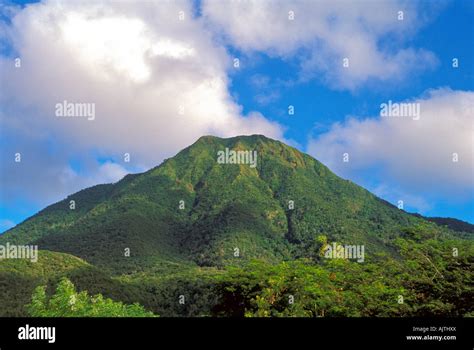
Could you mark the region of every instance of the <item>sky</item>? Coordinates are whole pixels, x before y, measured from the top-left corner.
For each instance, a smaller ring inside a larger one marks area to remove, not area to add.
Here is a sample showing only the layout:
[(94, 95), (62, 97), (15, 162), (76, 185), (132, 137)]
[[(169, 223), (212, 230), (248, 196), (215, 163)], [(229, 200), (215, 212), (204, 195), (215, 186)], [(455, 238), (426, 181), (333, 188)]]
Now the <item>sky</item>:
[[(448, 1), (256, 1), (251, 0), (217, 1), (10, 1), (0, 0), (0, 232), (7, 230), (47, 206), (79, 190), (96, 184), (116, 182), (128, 173), (141, 172), (158, 165), (205, 134), (226, 137), (251, 134), (263, 134), (291, 145), (321, 161), (339, 176), (352, 181), (405, 210), (428, 216), (452, 217), (474, 223), (474, 2), (468, 0)], [(64, 101), (94, 105), (94, 118), (57, 116), (56, 106)], [(389, 103), (393, 106), (411, 106), (399, 116), (393, 108), (387, 115), (381, 112)]]

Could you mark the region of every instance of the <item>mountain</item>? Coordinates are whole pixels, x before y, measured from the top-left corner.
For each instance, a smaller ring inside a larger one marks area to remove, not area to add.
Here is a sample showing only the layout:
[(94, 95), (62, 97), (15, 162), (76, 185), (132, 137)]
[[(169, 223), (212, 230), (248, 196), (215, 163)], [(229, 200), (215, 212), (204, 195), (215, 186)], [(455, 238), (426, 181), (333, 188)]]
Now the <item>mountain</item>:
[[(390, 260), (389, 270), (398, 275), (416, 276), (415, 272), (407, 273), (403, 264), (410, 259), (417, 260), (409, 267), (420, 266), (418, 272), (430, 274), (433, 268), (424, 260), (427, 251), (436, 254), (428, 260), (443, 263), (441, 257), (450, 253), (455, 240), (467, 259), (472, 259), (471, 242), (461, 240), (460, 233), (405, 212), (349, 181), (339, 178), (317, 160), (289, 146), (261, 135), (224, 138), (205, 136), (158, 166), (140, 174), (127, 175), (115, 184), (98, 185), (78, 192), (46, 208), (0, 236), (0, 244), (34, 244), (46, 252), (48, 262), (56, 254), (62, 253), (87, 265), (77, 269), (73, 279), (78, 288), (94, 289), (91, 294), (100, 292), (128, 303), (138, 301), (162, 315), (207, 315), (232, 309), (231, 315), (243, 315), (245, 309), (254, 307), (254, 300), (235, 304), (235, 294), (229, 305), (219, 309), (216, 305), (226, 300), (226, 294), (236, 277), (225, 272), (229, 268), (246, 268), (256, 260), (269, 267), (294, 261), (313, 261), (316, 275), (336, 272), (347, 273), (355, 265), (326, 267), (320, 256), (321, 247), (332, 242), (365, 247), (365, 261), (372, 265), (367, 281), (377, 275), (374, 271)], [(194, 290), (195, 303), (206, 303), (202, 308), (170, 306), (166, 298), (179, 292), (184, 284), (187, 290)], [(0, 273), (7, 273), (13, 281), (11, 272), (0, 261)], [(446, 301), (454, 312), (461, 312), (456, 302)], [(402, 282), (393, 280), (393, 288), (399, 288)], [(232, 158), (232, 151), (239, 152), (240, 158)], [(430, 249), (419, 245), (430, 241)], [(410, 249), (419, 249), (420, 254), (413, 254)], [(442, 249), (436, 242), (446, 242)], [(466, 266), (457, 262), (455, 268)], [(449, 260), (447, 268), (456, 262)], [(335, 287), (328, 285), (328, 292)]]
[[(409, 215), (349, 181), (339, 178), (318, 161), (280, 142), (258, 135), (223, 139), (207, 135), (159, 166), (141, 174), (129, 175), (114, 185), (99, 185), (80, 191), (49, 207), (3, 235), (0, 242), (37, 244), (42, 249), (69, 253), (96, 265), (120, 270), (133, 266), (149, 266), (160, 263), (196, 263), (202, 266), (218, 266), (235, 261), (235, 248), (239, 249), (239, 258), (259, 258), (276, 261), (304, 254), (303, 248), (318, 234), (323, 234), (334, 240), (349, 244), (364, 244), (368, 253), (390, 251), (386, 244), (387, 240), (399, 234), (401, 228), (422, 221)], [(218, 164), (217, 152), (227, 149), (257, 151), (257, 160), (255, 168), (245, 164)], [(124, 259), (124, 250), (130, 248), (130, 259)], [(71, 200), (75, 202), (75, 209), (70, 209)]]

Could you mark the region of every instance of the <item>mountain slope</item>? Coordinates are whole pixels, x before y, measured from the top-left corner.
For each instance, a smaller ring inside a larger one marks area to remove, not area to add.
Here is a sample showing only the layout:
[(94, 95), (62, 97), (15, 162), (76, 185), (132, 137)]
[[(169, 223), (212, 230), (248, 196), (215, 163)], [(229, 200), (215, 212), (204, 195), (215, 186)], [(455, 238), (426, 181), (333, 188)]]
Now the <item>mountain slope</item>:
[(43, 283), (49, 279), (53, 279), (59, 276), (91, 267), (87, 263), (73, 256), (67, 254), (44, 251), (39, 251), (37, 262), (21, 259), (0, 259), (0, 317), (13, 316), (21, 316), (25, 314), (24, 306), (30, 301), (31, 295), (35, 287), (39, 284)]
[[(391, 240), (403, 234), (407, 227), (415, 227), (420, 224), (436, 226), (420, 218), (407, 214), (349, 181), (339, 178), (317, 160), (293, 148), (260, 135), (224, 139), (210, 136), (203, 137), (160, 165), (142, 174), (128, 175), (115, 184), (95, 186), (78, 192), (40, 212), (0, 237), (0, 243), (37, 244), (42, 249), (69, 253), (98, 266), (118, 272), (145, 270), (149, 268), (172, 268), (176, 266), (221, 266), (257, 258), (273, 262), (312, 255), (318, 235), (326, 235), (328, 240), (348, 244), (365, 245), (366, 255), (373, 256), (381, 252), (392, 254)], [(226, 149), (257, 152), (256, 168), (245, 164), (221, 164), (217, 162), (218, 152)], [(75, 201), (75, 209), (70, 209), (71, 201)], [(438, 234), (445, 234), (439, 227)]]
[(459, 232), (472, 233), (474, 233), (474, 225), (473, 225), (469, 223), (458, 219), (446, 217), (423, 217), (425, 220), (436, 223), (440, 226), (445, 226), (452, 230)]

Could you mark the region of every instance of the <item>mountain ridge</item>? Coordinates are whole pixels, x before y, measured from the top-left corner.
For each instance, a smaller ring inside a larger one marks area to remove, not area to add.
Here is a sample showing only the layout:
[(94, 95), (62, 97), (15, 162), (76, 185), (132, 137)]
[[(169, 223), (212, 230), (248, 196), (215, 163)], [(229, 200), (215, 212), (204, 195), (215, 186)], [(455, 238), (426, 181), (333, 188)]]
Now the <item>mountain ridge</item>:
[[(130, 249), (133, 268), (165, 263), (190, 263), (205, 266), (221, 266), (236, 262), (232, 253), (239, 248), (239, 258), (261, 258), (275, 262), (309, 254), (316, 235), (326, 235), (332, 240), (363, 244), (373, 253), (390, 253), (389, 240), (399, 234), (402, 227), (423, 222), (375, 196), (365, 189), (332, 173), (328, 168), (314, 158), (280, 142), (261, 135), (250, 135), (224, 139), (213, 136), (204, 136), (157, 166), (139, 174), (127, 175), (115, 184), (97, 185), (80, 191), (48, 207), (0, 237), (0, 241), (21, 244), (37, 244), (43, 249), (68, 253), (104, 267), (124, 268), (129, 263), (123, 257), (123, 250)], [(256, 150), (258, 155), (256, 169), (243, 164), (217, 164), (217, 151), (226, 149)], [(68, 209), (72, 200), (76, 204), (74, 209)], [(295, 209), (289, 209), (291, 201)]]
[[(113, 190), (114, 185), (126, 183), (133, 180), (138, 176), (149, 173), (162, 166), (168, 161), (175, 157), (165, 159), (158, 165), (140, 173), (131, 173), (126, 175), (121, 179), (114, 183), (98, 184), (78, 191), (57, 202), (47, 206), (43, 209), (22, 221), (14, 227), (7, 230), (0, 234), (0, 237), (5, 234), (26, 222), (42, 214), (55, 207), (59, 204), (73, 197), (76, 197), (86, 193), (94, 192), (107, 192), (107, 190)], [(200, 137), (192, 144), (186, 147), (177, 153), (176, 156), (192, 148), (199, 144), (210, 144), (224, 140), (226, 140), (227, 145), (232, 143), (232, 141), (237, 140), (254, 139), (283, 144), (282, 142), (272, 139), (260, 134), (252, 134), (254, 135), (236, 136), (224, 139), (211, 135), (205, 135)], [(446, 225), (451, 228), (456, 226), (460, 227), (463, 226), (467, 231), (465, 232), (474, 232), (474, 225), (468, 222), (454, 218), (448, 217), (427, 217), (417, 213), (409, 213), (416, 217), (431, 221), (441, 225)], [(312, 157), (291, 146), (286, 145), (284, 146), (307, 157), (313, 158)], [(376, 197), (381, 201), (395, 208), (395, 206), (389, 202), (379, 197)], [(330, 171), (323, 163), (317, 162), (329, 171)], [(343, 179), (357, 186), (362, 187), (349, 180)], [(453, 225), (447, 225), (447, 223), (451, 223)], [(96, 194), (92, 194), (94, 197)]]
[[(26, 315), (25, 305), (36, 285), (55, 285), (60, 277), (67, 277), (80, 289), (130, 304), (137, 301), (149, 310), (164, 316), (242, 316), (246, 315), (313, 316), (433, 315), (437, 314), (468, 315), (472, 314), (472, 292), (467, 283), (474, 247), (469, 237), (401, 210), (352, 182), (340, 178), (314, 158), (282, 143), (262, 136), (253, 135), (231, 138), (203, 137), (154, 168), (139, 174), (129, 174), (114, 184), (97, 185), (77, 192), (46, 208), (0, 237), (0, 243), (38, 245), (40, 264), (31, 270), (30, 263), (18, 260), (0, 260), (0, 304), (6, 305), (0, 315)], [(257, 151), (257, 165), (254, 169), (247, 164), (219, 164), (218, 152), (226, 148)], [(365, 257), (359, 261), (328, 259), (320, 252), (335, 244), (364, 247)], [(299, 306), (287, 306), (287, 293), (294, 295)], [(184, 290), (187, 300), (185, 307), (174, 301)], [(401, 293), (409, 302), (400, 306), (397, 299)], [(460, 256), (453, 257), (453, 246)]]

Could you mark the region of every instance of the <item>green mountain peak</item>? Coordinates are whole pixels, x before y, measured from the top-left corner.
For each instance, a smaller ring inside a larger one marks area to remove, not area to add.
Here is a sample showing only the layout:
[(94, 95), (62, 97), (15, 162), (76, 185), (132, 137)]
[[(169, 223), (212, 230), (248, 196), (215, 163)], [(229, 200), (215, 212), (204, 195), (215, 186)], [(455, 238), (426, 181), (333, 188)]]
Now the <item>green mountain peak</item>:
[[(131, 174), (114, 184), (97, 185), (70, 195), (65, 199), (46, 208), (1, 236), (0, 243), (37, 245), (40, 250), (37, 262), (14, 259), (0, 259), (0, 316), (25, 316), (35, 285), (73, 284), (91, 295), (99, 294), (129, 304), (137, 302), (155, 313), (165, 316), (213, 315), (224, 316), (310, 316), (465, 315), (472, 315), (472, 292), (468, 283), (473, 246), (466, 233), (456, 232), (399, 209), (349, 181), (339, 178), (317, 160), (281, 142), (258, 135), (227, 138), (205, 136), (158, 166), (140, 174)], [(339, 256), (341, 247), (354, 247), (358, 258)], [(33, 294), (33, 301), (46, 300), (46, 288), (42, 287)], [(186, 305), (179, 304), (176, 297), (186, 293)], [(466, 227), (462, 223), (447, 221), (451, 227)], [(295, 305), (288, 304), (288, 295), (294, 295)], [(43, 304), (34, 302), (41, 314), (44, 310)], [(400, 294), (408, 302), (399, 304)]]
[[(364, 189), (333, 174), (329, 169), (313, 158), (281, 142), (259, 135), (228, 137), (203, 136), (194, 143), (160, 165), (146, 172), (127, 176), (116, 184), (100, 185), (80, 191), (49, 207), (6, 233), (0, 238), (0, 242), (38, 244), (40, 248), (72, 254), (94, 264), (113, 269), (144, 268), (162, 263), (198, 264), (204, 266), (220, 266), (256, 258), (271, 261), (279, 261), (313, 254), (312, 246), (319, 235), (334, 241), (364, 245), (369, 256), (382, 252), (390, 253), (389, 239), (400, 234), (402, 227), (425, 221), (406, 213), (379, 199)], [(126, 248), (131, 252), (130, 259), (122, 259)]]

